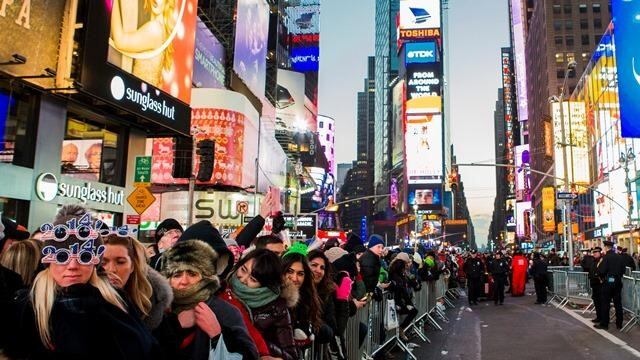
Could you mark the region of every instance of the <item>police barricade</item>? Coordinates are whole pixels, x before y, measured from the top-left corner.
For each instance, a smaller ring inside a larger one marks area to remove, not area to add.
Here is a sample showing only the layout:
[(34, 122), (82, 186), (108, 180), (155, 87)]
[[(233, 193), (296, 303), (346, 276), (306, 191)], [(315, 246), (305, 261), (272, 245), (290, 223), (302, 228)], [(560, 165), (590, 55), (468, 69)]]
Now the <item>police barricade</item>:
[(637, 324), (638, 324), (640, 311), (639, 306), (638, 292), (638, 288), (640, 281), (630, 276), (624, 275), (622, 281), (622, 294), (621, 292), (623, 310), (630, 315), (630, 320), (626, 323), (622, 329), (622, 331), (627, 331)]
[(575, 301), (580, 301), (584, 305), (586, 302), (587, 308), (590, 308), (592, 303), (591, 294), (591, 289), (588, 274), (587, 272), (580, 272), (570, 271), (566, 273), (567, 275), (567, 282), (566, 293), (567, 303), (572, 300)]
[(556, 307), (562, 307), (568, 302), (567, 285), (568, 285), (567, 272), (562, 270), (551, 270), (552, 276), (552, 280), (551, 291), (553, 295), (548, 301), (547, 304), (551, 304), (555, 299), (558, 303)]

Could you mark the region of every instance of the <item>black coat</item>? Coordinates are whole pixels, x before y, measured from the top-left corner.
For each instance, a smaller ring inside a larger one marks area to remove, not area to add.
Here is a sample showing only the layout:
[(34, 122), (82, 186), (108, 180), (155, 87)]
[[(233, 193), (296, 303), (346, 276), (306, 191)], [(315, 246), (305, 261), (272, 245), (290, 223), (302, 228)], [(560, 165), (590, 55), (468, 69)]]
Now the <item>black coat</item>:
[(606, 283), (608, 277), (614, 277), (617, 281), (621, 281), (621, 279), (625, 272), (625, 267), (624, 262), (622, 256), (619, 255), (612, 251), (609, 251), (603, 258), (601, 262), (599, 263), (596, 271), (599, 277)]
[(491, 264), (490, 271), (493, 277), (495, 278), (506, 279), (507, 275), (510, 272), (508, 260), (504, 259), (494, 259)]
[[(153, 333), (160, 342), (167, 359), (194, 360), (207, 360), (211, 349), (215, 348), (220, 337), (212, 339), (203, 331), (197, 327), (189, 329), (182, 329), (176, 314), (168, 313), (162, 323)], [(206, 303), (213, 311), (220, 324), (224, 341), (229, 352), (242, 354), (243, 359), (258, 359), (258, 352), (255, 344), (249, 334), (240, 311), (232, 305), (214, 295)], [(187, 346), (181, 348), (181, 344), (187, 336), (194, 336), (193, 341)]]
[[(11, 315), (11, 304), (16, 293), (20, 290), (24, 288), (24, 285), (20, 275), (0, 265), (0, 318), (3, 322), (8, 320)], [(11, 331), (10, 327), (0, 324), (0, 349), (3, 349), (6, 345), (9, 334)]]
[(117, 307), (105, 301), (97, 289), (87, 284), (71, 286), (60, 291), (56, 297), (51, 314), (50, 321), (53, 349), (47, 349), (41, 341), (37, 331), (35, 316), (28, 292), (21, 292), (14, 303), (13, 321), (2, 321), (4, 326), (11, 324), (10, 344), (7, 348), (6, 354), (11, 358), (54, 359), (164, 359), (156, 341), (146, 329), (138, 315), (134, 313), (134, 307), (129, 306), (129, 313), (125, 313)]
[(378, 283), (381, 266), (381, 262), (379, 257), (368, 249), (360, 259), (360, 265), (361, 273), (367, 292), (370, 293), (374, 292), (375, 288), (376, 288)]
[(244, 227), (238, 234), (235, 240), (238, 245), (241, 246), (249, 247), (254, 239), (255, 239), (262, 230), (265, 224), (265, 219), (261, 215), (257, 215), (247, 224)]
[(391, 292), (394, 297), (395, 305), (402, 310), (405, 311), (407, 310), (407, 306), (413, 306), (412, 297), (411, 295), (412, 293), (407, 277), (403, 271), (393, 271), (389, 275), (391, 286), (386, 290)]
[(481, 260), (478, 258), (473, 258), (469, 257), (465, 262), (463, 268), (467, 278), (475, 279), (480, 278), (483, 273), (484, 275), (484, 267)]
[(532, 266), (529, 271), (531, 276), (536, 277), (545, 277), (546, 279), (548, 266), (546, 262), (539, 258), (535, 258), (533, 262)]
[(581, 261), (581, 266), (583, 270), (583, 272), (585, 272), (589, 273), (592, 268), (595, 267), (595, 259), (594, 257), (590, 255), (585, 255)]
[(628, 254), (626, 253), (622, 253), (620, 256), (622, 257), (624, 266), (627, 267), (631, 268), (632, 272), (636, 270), (636, 266), (634, 261), (632, 257)]

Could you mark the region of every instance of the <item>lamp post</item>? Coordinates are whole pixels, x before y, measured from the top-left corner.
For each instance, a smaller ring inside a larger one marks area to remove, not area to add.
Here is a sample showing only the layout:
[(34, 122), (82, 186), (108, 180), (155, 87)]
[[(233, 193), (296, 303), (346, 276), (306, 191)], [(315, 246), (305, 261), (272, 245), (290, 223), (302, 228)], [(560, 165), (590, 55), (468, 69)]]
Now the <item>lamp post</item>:
[(634, 226), (632, 222), (633, 202), (631, 188), (631, 182), (629, 178), (629, 164), (635, 161), (635, 155), (632, 148), (628, 148), (626, 153), (621, 151), (619, 159), (620, 163), (624, 165), (625, 175), (625, 182), (627, 194), (627, 205), (628, 209), (627, 220), (627, 224), (625, 225), (629, 230), (629, 237), (631, 242), (633, 239), (633, 230)]
[(414, 215), (414, 232), (415, 236), (414, 243), (414, 250), (418, 249), (417, 248), (418, 238), (418, 212), (417, 214), (418, 209), (418, 205), (416, 204), (413, 205)]
[[(565, 129), (564, 108), (564, 101), (566, 85), (567, 80), (570, 73), (575, 70), (577, 63), (572, 60), (567, 65), (559, 97), (557, 96), (553, 96), (549, 98), (549, 103), (559, 103), (560, 112), (561, 141), (563, 160), (563, 185), (565, 193), (570, 191), (569, 185), (568, 172), (567, 152), (566, 147), (567, 145)], [(566, 221), (563, 222), (564, 232), (564, 239), (565, 245), (568, 251), (568, 258), (573, 260), (573, 241), (571, 211), (571, 200), (566, 200), (563, 204), (563, 214)], [(570, 270), (573, 270), (573, 261), (569, 261)]]

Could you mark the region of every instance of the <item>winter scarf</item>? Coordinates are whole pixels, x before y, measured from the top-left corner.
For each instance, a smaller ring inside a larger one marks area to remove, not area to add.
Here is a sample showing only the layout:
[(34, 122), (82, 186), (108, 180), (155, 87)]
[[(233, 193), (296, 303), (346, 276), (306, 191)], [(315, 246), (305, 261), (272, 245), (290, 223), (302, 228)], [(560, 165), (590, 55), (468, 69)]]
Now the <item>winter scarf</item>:
[(239, 281), (240, 280), (233, 273), (230, 278), (233, 293), (250, 309), (254, 309), (269, 304), (278, 298), (279, 294), (266, 287), (256, 288), (250, 288)]
[(174, 313), (178, 314), (183, 311), (192, 309), (201, 302), (205, 302), (212, 297), (219, 287), (219, 281), (215, 278), (203, 278), (200, 282), (186, 289), (179, 290), (175, 289), (173, 290), (174, 294), (173, 306), (172, 307)]

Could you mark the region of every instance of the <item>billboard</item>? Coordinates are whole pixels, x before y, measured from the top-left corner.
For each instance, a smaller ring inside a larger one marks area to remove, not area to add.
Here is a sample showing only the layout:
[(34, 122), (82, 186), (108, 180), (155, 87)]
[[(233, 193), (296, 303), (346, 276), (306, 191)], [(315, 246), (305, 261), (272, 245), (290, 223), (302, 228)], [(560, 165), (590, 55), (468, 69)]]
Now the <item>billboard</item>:
[[(399, 4), (399, 27), (398, 32), (400, 39), (415, 38), (421, 37), (426, 38), (429, 33), (422, 30), (433, 29), (440, 29), (441, 25), (441, 17), (440, 0), (401, 0)], [(416, 37), (411, 35), (419, 35)]]
[(298, 35), (303, 34), (319, 34), (319, 27), (320, 5), (305, 5), (301, 6), (288, 6), (285, 11), (287, 15), (286, 24), (290, 34), (294, 34)]
[[(13, 54), (20, 54), (26, 62), (2, 63), (2, 71), (15, 76), (33, 76), (43, 74), (45, 68), (57, 70), (59, 44), (65, 6), (65, 1), (55, 0), (33, 0), (31, 1), (2, 1), (0, 7), (0, 61), (7, 62), (14, 60)], [(55, 87), (54, 81), (49, 78), (25, 79), (25, 80), (48, 88)]]
[(544, 187), (542, 190), (542, 203), (543, 219), (542, 223), (544, 232), (551, 232), (555, 231), (556, 227), (555, 222), (555, 191), (553, 187)]
[(530, 200), (525, 202), (516, 202), (516, 206), (515, 210), (516, 214), (516, 230), (517, 236), (522, 237), (531, 237), (531, 214), (530, 210), (531, 208), (531, 204)]
[(516, 201), (530, 201), (531, 197), (530, 162), (529, 144), (526, 145), (515, 146), (516, 186)]
[(194, 63), (193, 70), (193, 83), (202, 88), (225, 88), (225, 51), (223, 46), (202, 21), (198, 17), (197, 21), (195, 41)]
[(310, 47), (302, 47), (292, 48), (290, 51), (290, 55), (291, 65), (293, 69), (297, 71), (302, 72), (319, 71), (319, 46), (312, 46)]
[(505, 203), (505, 222), (508, 229), (512, 230), (514, 229), (516, 225), (515, 210), (515, 199), (508, 199)]
[(513, 155), (516, 135), (514, 132), (514, 112), (512, 107), (513, 101), (514, 88), (513, 84), (512, 61), (511, 52), (509, 48), (503, 48), (501, 55), (502, 76), (504, 113), (505, 129), (504, 140), (505, 146), (504, 163), (511, 166), (506, 168), (505, 172), (507, 188), (507, 197), (514, 197), (516, 194), (516, 173), (514, 168), (515, 160)]
[(640, 0), (612, 0), (613, 19), (615, 30), (615, 49), (618, 79), (621, 128), (622, 137), (640, 138), (640, 123), (638, 119), (640, 115), (640, 81), (640, 54), (638, 50), (640, 46), (640, 40), (638, 36), (640, 29)]
[(437, 61), (437, 44), (433, 41), (425, 42), (407, 43), (404, 45), (405, 51), (405, 64), (417, 64), (432, 63)]
[[(566, 100), (563, 107), (565, 138), (570, 145), (567, 150), (568, 172), (569, 170), (568, 178), (570, 183), (581, 184), (585, 185), (590, 184), (589, 161), (589, 144), (586, 120), (585, 103), (581, 101), (572, 102)], [(551, 107), (554, 131), (555, 155), (555, 176), (561, 179), (564, 179), (564, 174), (562, 144), (566, 142), (562, 138), (560, 108), (560, 103), (552, 103)]]
[(407, 87), (407, 99), (414, 99), (427, 96), (440, 96), (441, 92), (441, 63), (414, 63), (407, 65), (406, 75)]
[(418, 184), (413, 184), (408, 186), (408, 204), (411, 206), (418, 205), (418, 210), (441, 210), (443, 205), (442, 186), (429, 186)]
[(61, 157), (61, 173), (78, 179), (82, 179), (90, 181), (98, 181), (100, 177), (100, 171), (101, 167), (103, 139), (84, 139), (82, 140), (64, 140), (63, 143)]
[(528, 108), (527, 93), (525, 47), (525, 22), (522, 1), (509, 1), (511, 8), (512, 35), (515, 70), (516, 87), (518, 110), (517, 112), (519, 121), (523, 122), (528, 120)]
[(241, 0), (237, 1), (236, 23), (233, 69), (257, 98), (264, 98), (266, 80), (266, 60), (269, 24), (269, 7), (265, 0)]
[(404, 108), (405, 98), (404, 87), (405, 81), (401, 80), (392, 88), (392, 142), (393, 146), (392, 151), (392, 168), (399, 164), (404, 160), (404, 135), (405, 131), (404, 126)]
[(443, 129), (443, 123), (442, 114), (406, 114), (405, 152), (406, 167), (408, 183), (412, 184), (441, 183), (443, 178), (443, 141), (442, 137)]
[(277, 69), (276, 114), (276, 128), (293, 130), (295, 127), (299, 130), (311, 130), (306, 127), (305, 117), (305, 108), (304, 104), (305, 92), (305, 77), (302, 73), (281, 69)]
[[(191, 91), (197, 4), (197, 0), (179, 0), (161, 3), (162, 9), (157, 9), (156, 5), (150, 6), (148, 2), (115, 0), (88, 2), (89, 11), (88, 15), (82, 69), (80, 81), (82, 85), (80, 91), (90, 93), (114, 105), (185, 135), (189, 135), (189, 128)], [(152, 15), (160, 11), (162, 15)]]

